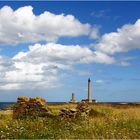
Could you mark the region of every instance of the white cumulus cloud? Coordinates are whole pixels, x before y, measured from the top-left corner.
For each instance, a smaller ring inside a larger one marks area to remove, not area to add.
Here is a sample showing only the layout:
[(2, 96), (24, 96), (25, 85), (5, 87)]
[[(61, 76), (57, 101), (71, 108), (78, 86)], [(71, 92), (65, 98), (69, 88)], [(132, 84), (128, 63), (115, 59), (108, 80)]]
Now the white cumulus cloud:
[(111, 57), (101, 52), (95, 51), (93, 51), (87, 47), (83, 47), (78, 45), (64, 45), (52, 43), (49, 43), (44, 45), (38, 44), (36, 44), (32, 46), (29, 46), (29, 51), (27, 52), (21, 52), (16, 55), (15, 55), (13, 59), (17, 61), (20, 60), (32, 63), (37, 63), (35, 64), (42, 62), (42, 63), (46, 63), (59, 64), (56, 66), (60, 67), (64, 65), (68, 65), (80, 63), (90, 63), (94, 62), (99, 63), (111, 64), (114, 63), (114, 59)]
[[(59, 86), (59, 82), (58, 82), (61, 78), (61, 71), (65, 72), (66, 71), (70, 70), (77, 64), (101, 63), (106, 64), (110, 64), (114, 63), (114, 59), (113, 58), (106, 55), (106, 54), (95, 51), (92, 51), (90, 48), (77, 45), (64, 45), (52, 43), (48, 43), (43, 45), (39, 44), (34, 44), (36, 45), (29, 46), (29, 50), (25, 52), (21, 52), (17, 53), (13, 58), (6, 59), (8, 60), (3, 63), (0, 63), (0, 67), (2, 67), (1, 72), (3, 76), (0, 79), (1, 82), (0, 87), (1, 90), (23, 89), (40, 89), (51, 88)], [(2, 61), (3, 60), (5, 59), (1, 57)], [(6, 69), (8, 65), (9, 67), (10, 68)]]
[(104, 34), (101, 38), (100, 42), (97, 44), (96, 45), (96, 49), (105, 53), (113, 55), (111, 54), (114, 54), (120, 52), (127, 52), (128, 50), (140, 48), (140, 42), (139, 44), (140, 38), (140, 19), (139, 19), (133, 24), (127, 24), (122, 27), (118, 29), (117, 28), (117, 32), (113, 32)]
[[(61, 14), (57, 15), (46, 11), (37, 16), (33, 12), (33, 7), (29, 6), (22, 7), (14, 11), (11, 7), (6, 6), (0, 9), (0, 44), (18, 44), (20, 43), (46, 41), (46, 43), (42, 44), (37, 43), (28, 47), (28, 50), (23, 52), (21, 51), (16, 54), (11, 58), (0, 56), (0, 90), (31, 89), (38, 89), (53, 88), (61, 85), (60, 81), (61, 77), (61, 71), (63, 74), (67, 71), (71, 71), (76, 64), (80, 65), (92, 63), (108, 64), (112, 64), (116, 63), (122, 66), (129, 66), (130, 64), (128, 61), (131, 59), (122, 58), (117, 59), (115, 54), (125, 52), (132, 49), (140, 48), (139, 42), (140, 38), (140, 19), (133, 24), (127, 24), (118, 29), (114, 32), (104, 34), (103, 36), (99, 38), (99, 32), (98, 28), (91, 27), (91, 25), (82, 23), (72, 15), (67, 15)], [(99, 39), (99, 43), (93, 44), (94, 48), (93, 50), (92, 45), (85, 46), (75, 45), (65, 45), (59, 44), (54, 42), (61, 37), (66, 36), (75, 37), (82, 35), (87, 35), (93, 38)], [(102, 80), (97, 80), (96, 83), (101, 84), (105, 82)], [(81, 74), (87, 74), (86, 72)]]
[(34, 7), (30, 6), (21, 7), (14, 11), (11, 7), (7, 6), (5, 6), (0, 9), (0, 44), (14, 44), (30, 42), (46, 41), (51, 42), (58, 41), (56, 40), (60, 37), (66, 36), (75, 37), (82, 35), (89, 35), (91, 31), (91, 25), (87, 23), (85, 24), (82, 23), (72, 15), (59, 14), (55, 14), (48, 11), (45, 11), (39, 15), (35, 15), (33, 12), (33, 8)]

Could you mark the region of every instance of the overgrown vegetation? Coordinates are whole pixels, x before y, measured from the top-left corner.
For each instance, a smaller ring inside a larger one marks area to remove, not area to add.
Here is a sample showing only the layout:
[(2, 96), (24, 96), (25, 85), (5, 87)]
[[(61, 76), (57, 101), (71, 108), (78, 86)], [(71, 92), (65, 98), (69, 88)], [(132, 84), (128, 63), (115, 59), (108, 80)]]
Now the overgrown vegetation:
[(6, 138), (15, 139), (24, 139), (28, 138), (33, 139), (31, 138), (42, 139), (46, 138), (50, 139), (53, 138), (57, 139), (61, 138), (62, 139), (80, 139), (84, 138), (93, 139), (93, 138), (98, 139), (140, 139), (140, 106), (129, 106), (124, 108), (122, 107), (117, 108), (112, 106), (94, 105), (91, 106), (92, 109), (87, 117), (80, 117), (73, 119), (67, 120), (63, 119), (59, 116), (58, 116), (60, 109), (65, 108), (72, 108), (76, 106), (77, 105), (71, 104), (68, 104), (64, 105), (49, 105), (49, 109), (55, 114), (54, 116), (31, 118), (31, 117), (24, 119), (13, 119), (12, 116), (12, 111), (0, 111), (0, 138), (3, 139), (8, 139)]

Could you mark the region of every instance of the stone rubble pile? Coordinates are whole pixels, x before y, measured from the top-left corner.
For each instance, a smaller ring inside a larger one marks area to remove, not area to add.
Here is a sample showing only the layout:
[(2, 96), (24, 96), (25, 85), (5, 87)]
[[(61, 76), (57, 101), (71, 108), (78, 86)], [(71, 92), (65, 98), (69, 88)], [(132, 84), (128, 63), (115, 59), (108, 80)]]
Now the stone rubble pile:
[(76, 109), (79, 110), (77, 111), (83, 113), (88, 114), (90, 110), (89, 106), (86, 102), (82, 102), (78, 104)]
[(75, 118), (77, 113), (77, 110), (75, 109), (67, 109), (65, 108), (61, 110), (60, 115), (61, 117), (66, 118)]
[(39, 97), (31, 98), (27, 99), (29, 98), (23, 96), (19, 97), (18, 96), (17, 102), (13, 108), (13, 118), (18, 118), (28, 116), (44, 116), (45, 114), (46, 112), (47, 114), (48, 110), (45, 100), (45, 99)]
[(82, 102), (77, 105), (76, 110), (75, 108), (69, 109), (64, 108), (64, 109), (61, 110), (60, 115), (61, 116), (64, 118), (75, 118), (77, 116), (84, 116), (88, 115), (90, 110), (89, 106), (86, 102)]

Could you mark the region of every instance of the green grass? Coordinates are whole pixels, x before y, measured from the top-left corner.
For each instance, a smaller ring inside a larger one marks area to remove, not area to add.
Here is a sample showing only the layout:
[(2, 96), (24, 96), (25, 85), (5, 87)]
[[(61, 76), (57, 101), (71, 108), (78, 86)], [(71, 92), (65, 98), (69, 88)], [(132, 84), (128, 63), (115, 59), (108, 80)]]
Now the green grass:
[(84, 139), (82, 138), (89, 139), (140, 139), (140, 106), (129, 106), (124, 108), (122, 107), (117, 108), (112, 106), (95, 105), (91, 105), (92, 110), (91, 111), (89, 116), (87, 117), (83, 117), (70, 120), (65, 120), (58, 116), (60, 109), (66, 107), (64, 108), (69, 108), (76, 107), (76, 105), (71, 105), (68, 104), (64, 105), (49, 105), (49, 109), (57, 116), (40, 118), (39, 117), (35, 119), (34, 118), (20, 119), (12, 119), (12, 112), (10, 111), (0, 111), (0, 138), (3, 139), (27, 139), (25, 138), (32, 139), (67, 139)]

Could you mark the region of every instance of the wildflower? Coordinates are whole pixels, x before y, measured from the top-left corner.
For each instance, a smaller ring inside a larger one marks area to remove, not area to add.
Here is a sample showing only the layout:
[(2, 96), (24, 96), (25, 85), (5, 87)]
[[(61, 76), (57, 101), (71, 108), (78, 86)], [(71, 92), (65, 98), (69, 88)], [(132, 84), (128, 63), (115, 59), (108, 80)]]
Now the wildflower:
[(7, 124), (5, 127), (8, 128)]
[(25, 127), (21, 127), (20, 130), (23, 130), (24, 128)]

